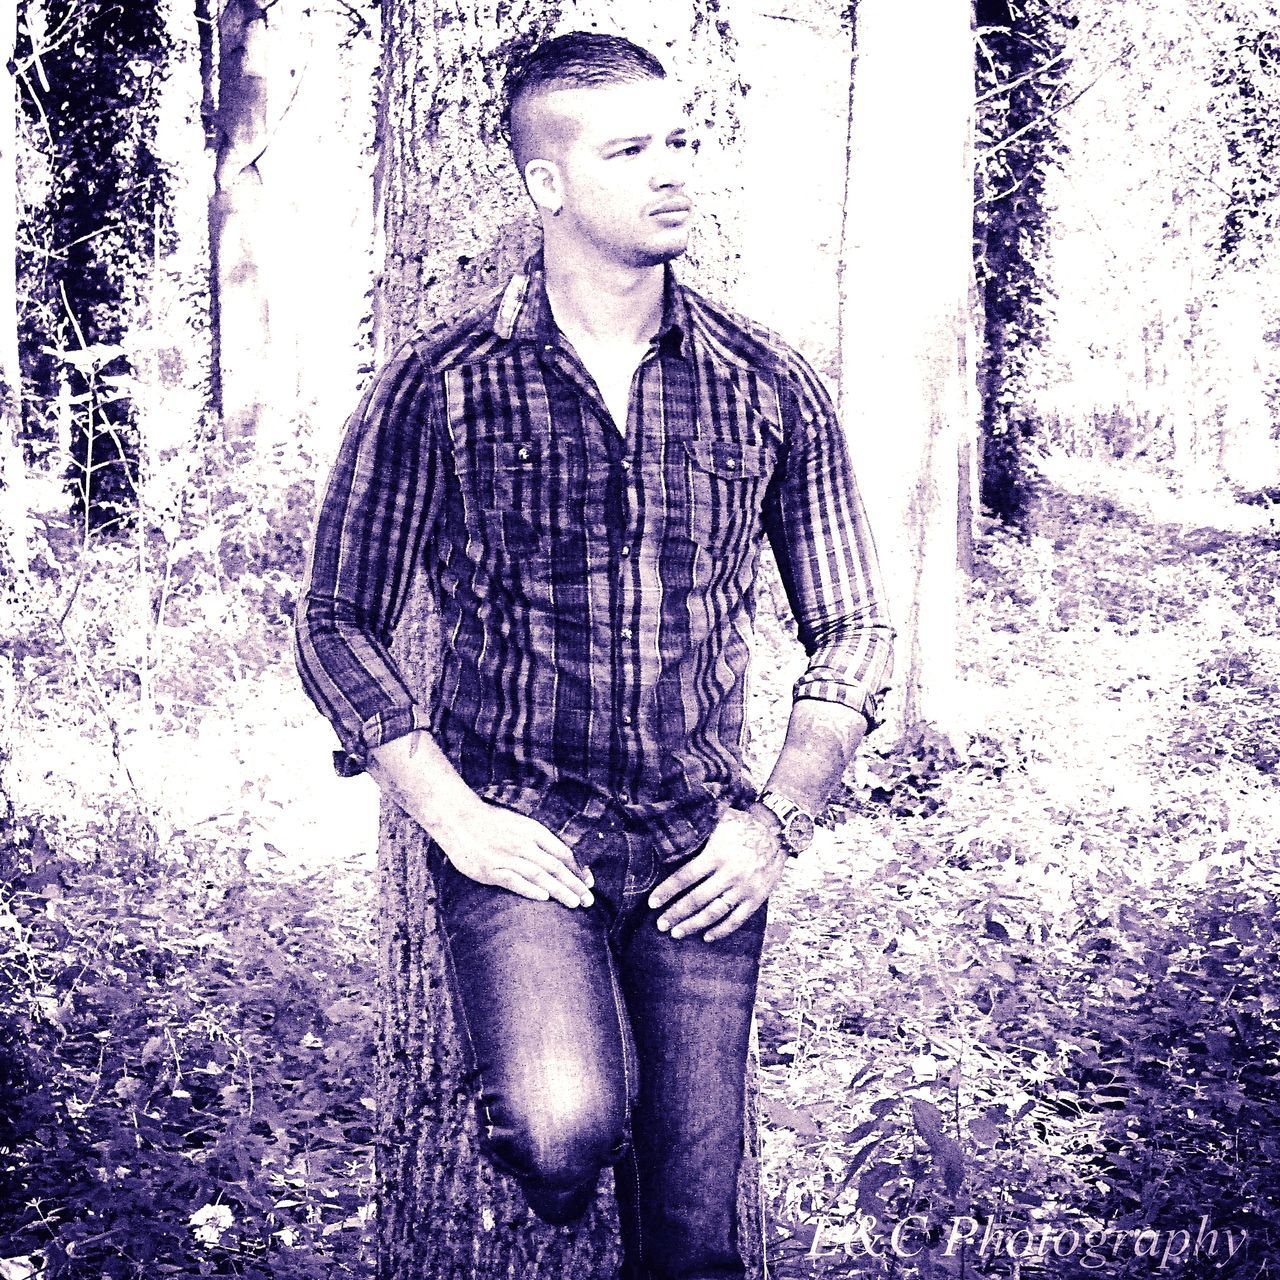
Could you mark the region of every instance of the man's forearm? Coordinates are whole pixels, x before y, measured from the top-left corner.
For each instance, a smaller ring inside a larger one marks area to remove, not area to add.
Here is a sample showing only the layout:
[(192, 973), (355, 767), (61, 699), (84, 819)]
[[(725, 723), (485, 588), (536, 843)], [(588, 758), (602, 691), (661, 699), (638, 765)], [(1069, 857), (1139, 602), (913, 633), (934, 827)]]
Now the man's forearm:
[(841, 703), (801, 697), (793, 705), (783, 745), (767, 783), (767, 788), (777, 791), (812, 814), (820, 814), (839, 784), (848, 765), (867, 731), (868, 722), (861, 712)]
[(398, 737), (373, 749), (370, 754), (368, 771), (383, 790), (440, 845), (448, 850), (476, 817), (484, 802), (464, 780), (429, 733), (419, 730)]

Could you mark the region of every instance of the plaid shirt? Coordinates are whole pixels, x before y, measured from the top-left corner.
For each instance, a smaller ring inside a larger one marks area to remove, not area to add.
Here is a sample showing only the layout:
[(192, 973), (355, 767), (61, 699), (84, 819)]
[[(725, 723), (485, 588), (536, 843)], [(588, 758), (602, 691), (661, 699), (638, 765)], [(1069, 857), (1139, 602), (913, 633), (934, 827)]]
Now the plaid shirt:
[[(340, 736), (339, 774), (360, 773), (371, 748), (415, 729), (428, 728), (469, 785), (487, 800), (536, 816), (572, 842), (610, 809), (669, 856), (689, 852), (707, 836), (725, 802), (743, 805), (754, 792), (743, 771), (744, 705), (761, 535), (770, 541), (809, 661), (793, 695), (845, 703), (877, 723), (877, 700), (887, 686), (891, 638), (870, 535), (830, 399), (806, 362), (772, 333), (728, 314), (667, 274), (663, 322), (633, 379), (626, 431), (617, 429), (592, 379), (552, 319), (537, 255), (501, 294), (460, 318), (408, 340), (378, 371), (349, 420), (323, 503), (297, 619), (297, 658), (304, 686)], [(429, 709), (416, 702), (389, 653), (390, 638), (419, 572), (438, 610), (442, 641)]]

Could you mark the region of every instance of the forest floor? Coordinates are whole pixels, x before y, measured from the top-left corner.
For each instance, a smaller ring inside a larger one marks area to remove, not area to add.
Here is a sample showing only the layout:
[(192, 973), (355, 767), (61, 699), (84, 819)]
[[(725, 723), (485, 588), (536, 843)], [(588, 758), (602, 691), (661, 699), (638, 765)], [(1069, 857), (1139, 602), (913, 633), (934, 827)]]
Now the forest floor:
[(1276, 890), (1280, 883), (1280, 732), (1274, 706), (1280, 679), (1280, 538), (1262, 510), (1211, 495), (1176, 497), (1155, 477), (1060, 461), (1036, 504), (1025, 543), (994, 529), (983, 539), (963, 648), (968, 743), (955, 752), (924, 736), (900, 756), (871, 760), (848, 822), (778, 893), (760, 1006), (766, 1118), (765, 1165), (777, 1276), (932, 1274), (1267, 1275), (1279, 1222)]
[[(775, 894), (759, 1004), (764, 1188), (772, 1275), (800, 1276), (1268, 1274), (1280, 1217), (1279, 933), (1280, 623), (1277, 531), (1264, 510), (1217, 495), (1174, 497), (1160, 477), (1060, 460), (1037, 501), (1027, 539), (985, 530), (963, 640), (964, 699), (950, 740), (924, 729), (891, 751), (870, 741), (833, 825)], [(293, 1278), (368, 1274), (371, 1236), (372, 936), (376, 802), (370, 782), (333, 782), (320, 724), (299, 691), (283, 638), (292, 566), (265, 569), (250, 555), (253, 596), (236, 597), (224, 548), (211, 575), (188, 572), (167, 613), (143, 601), (165, 645), (130, 655), (108, 602), (129, 566), (102, 559), (70, 601), (53, 589), (28, 602), (9, 703), (8, 815), (0, 849), (0, 927), (12, 941), (0, 965), (0, 1205), (0, 1280), (27, 1280), (43, 1263), (65, 1276), (243, 1275)], [(759, 682), (754, 711), (777, 738), (795, 651)], [(762, 618), (761, 658), (779, 654), (781, 628)]]

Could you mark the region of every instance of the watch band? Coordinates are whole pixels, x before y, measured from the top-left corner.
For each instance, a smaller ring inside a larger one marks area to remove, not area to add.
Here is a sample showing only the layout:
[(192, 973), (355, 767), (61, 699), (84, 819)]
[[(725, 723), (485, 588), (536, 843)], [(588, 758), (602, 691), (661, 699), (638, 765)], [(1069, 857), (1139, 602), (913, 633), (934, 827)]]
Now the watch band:
[(784, 848), (789, 856), (798, 856), (808, 848), (812, 840), (814, 831), (814, 817), (799, 805), (777, 791), (766, 789), (759, 794), (757, 801), (778, 819), (782, 828), (782, 840)]

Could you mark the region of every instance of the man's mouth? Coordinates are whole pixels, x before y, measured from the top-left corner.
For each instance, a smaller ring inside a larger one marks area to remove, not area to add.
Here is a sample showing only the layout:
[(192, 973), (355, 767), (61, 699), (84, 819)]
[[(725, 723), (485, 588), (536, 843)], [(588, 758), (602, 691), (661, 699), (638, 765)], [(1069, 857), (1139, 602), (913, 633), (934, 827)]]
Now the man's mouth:
[(691, 211), (692, 205), (688, 199), (671, 199), (650, 210), (650, 216), (656, 216), (680, 214), (686, 214)]

